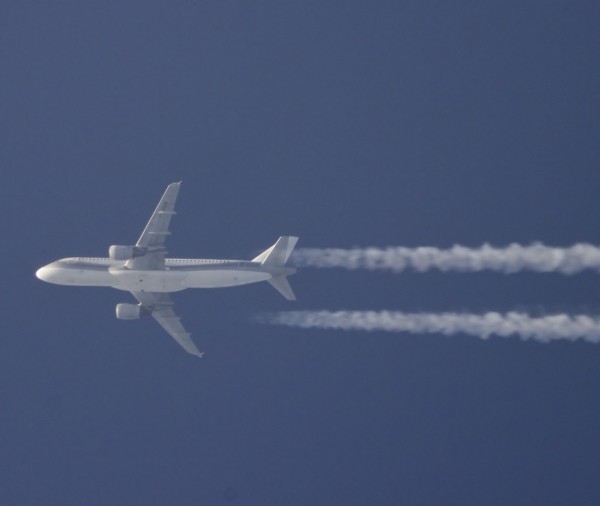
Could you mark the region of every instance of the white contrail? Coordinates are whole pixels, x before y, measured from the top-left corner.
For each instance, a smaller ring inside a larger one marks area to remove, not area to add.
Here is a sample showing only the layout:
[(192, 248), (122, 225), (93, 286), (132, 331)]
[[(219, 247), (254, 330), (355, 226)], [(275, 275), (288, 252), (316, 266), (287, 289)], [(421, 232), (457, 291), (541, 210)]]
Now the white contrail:
[(486, 339), (493, 335), (507, 337), (515, 335), (524, 340), (533, 340), (541, 342), (548, 342), (558, 340), (575, 340), (580, 339), (594, 343), (600, 342), (600, 317), (581, 315), (558, 314), (549, 316), (533, 317), (525, 313), (511, 312), (504, 314), (493, 312), (481, 314), (457, 313), (408, 313), (393, 311), (283, 311), (262, 316), (259, 321), (272, 324), (306, 328), (400, 332), (419, 334), (424, 333), (436, 333), (450, 335), (462, 333)]
[(424, 272), (430, 270), (473, 272), (484, 270), (491, 270), (507, 273), (512, 273), (524, 270), (540, 272), (557, 272), (565, 274), (574, 274), (586, 269), (600, 271), (600, 247), (589, 244), (581, 243), (566, 248), (552, 247), (536, 243), (528, 246), (514, 244), (501, 248), (493, 247), (488, 244), (475, 248), (456, 245), (448, 249), (441, 249), (434, 247), (423, 247), (409, 248), (405, 247), (337, 249), (333, 248), (322, 249), (312, 248), (299, 249), (293, 255), (294, 263), (300, 267), (335, 268), (402, 271), (408, 269)]

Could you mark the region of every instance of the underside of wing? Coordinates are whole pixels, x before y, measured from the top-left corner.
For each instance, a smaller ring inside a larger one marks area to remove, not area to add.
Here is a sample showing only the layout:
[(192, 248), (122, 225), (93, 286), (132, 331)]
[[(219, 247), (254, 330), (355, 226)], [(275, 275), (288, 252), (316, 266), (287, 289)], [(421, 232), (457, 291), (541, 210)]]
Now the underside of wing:
[(195, 344), (190, 337), (190, 333), (187, 332), (183, 326), (180, 318), (174, 311), (172, 301), (167, 293), (143, 292), (131, 292), (134, 296), (141, 304), (143, 309), (151, 313), (152, 317), (189, 353), (199, 357), (203, 357), (203, 352), (199, 351)]
[(165, 270), (165, 241), (167, 236), (170, 235), (169, 228), (172, 216), (176, 214), (174, 210), (181, 183), (181, 182), (169, 184), (166, 190), (138, 240), (135, 246), (142, 254), (128, 261), (126, 267), (137, 270)]
[(173, 310), (172, 308), (163, 308), (152, 311), (152, 315), (159, 324), (190, 354), (195, 355), (199, 357), (203, 357), (203, 352), (200, 352), (190, 337), (190, 333), (187, 332), (181, 323), (180, 319)]

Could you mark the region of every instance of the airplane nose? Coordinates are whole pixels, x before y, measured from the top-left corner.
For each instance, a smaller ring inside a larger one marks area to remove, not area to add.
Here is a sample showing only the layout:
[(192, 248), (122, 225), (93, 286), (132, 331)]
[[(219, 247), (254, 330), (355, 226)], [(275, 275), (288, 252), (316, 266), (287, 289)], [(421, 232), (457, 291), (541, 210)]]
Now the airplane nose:
[(37, 278), (44, 281), (48, 281), (51, 273), (51, 269), (47, 266), (44, 266), (37, 270), (35, 274)]

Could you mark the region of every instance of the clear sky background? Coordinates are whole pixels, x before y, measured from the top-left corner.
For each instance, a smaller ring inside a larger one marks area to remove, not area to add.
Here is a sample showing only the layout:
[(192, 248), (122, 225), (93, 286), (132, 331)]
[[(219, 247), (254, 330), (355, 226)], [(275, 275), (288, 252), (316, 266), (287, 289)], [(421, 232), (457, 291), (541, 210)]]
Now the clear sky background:
[(483, 341), (473, 337), (325, 331), (262, 326), (251, 321), (257, 313), (287, 309), (387, 309), (407, 311), (502, 311), (600, 313), (598, 274), (428, 274), (304, 270), (291, 279), (300, 300), (289, 304), (267, 284), (175, 294), (178, 310), (206, 358), (187, 356), (150, 318), (131, 323), (115, 320), (114, 304), (134, 301), (126, 291), (50, 286), (34, 278), (37, 267), (70, 256), (106, 256), (109, 245), (134, 243), (168, 182), (184, 180), (168, 245), (173, 257), (252, 258), (281, 235), (298, 235), (304, 247), (500, 245), (538, 241), (557, 246), (600, 241), (600, 70), (600, 8), (597, 1), (231, 1), (25, 2), (6, 0), (0, 14), (1, 95), (0, 152), (4, 286), (0, 348), (0, 503), (19, 505), (222, 505), (598, 505), (600, 345), (564, 342), (545, 345), (506, 337)]

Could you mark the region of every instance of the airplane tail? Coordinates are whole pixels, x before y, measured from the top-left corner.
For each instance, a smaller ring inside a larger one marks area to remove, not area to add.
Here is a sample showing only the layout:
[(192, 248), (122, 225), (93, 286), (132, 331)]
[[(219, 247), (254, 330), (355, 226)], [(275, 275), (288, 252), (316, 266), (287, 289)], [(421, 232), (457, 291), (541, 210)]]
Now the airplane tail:
[[(256, 257), (251, 261), (259, 262), (266, 267), (284, 267), (286, 264), (298, 240), (298, 237), (288, 236), (283, 236), (278, 239), (276, 243)], [(288, 274), (273, 277), (267, 280), (268, 282), (288, 300), (296, 300), (295, 295), (287, 279)]]
[(277, 277), (273, 277), (267, 280), (281, 295), (288, 300), (296, 300), (296, 297), (292, 289), (286, 276), (279, 276)]

